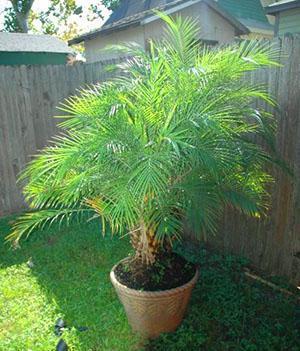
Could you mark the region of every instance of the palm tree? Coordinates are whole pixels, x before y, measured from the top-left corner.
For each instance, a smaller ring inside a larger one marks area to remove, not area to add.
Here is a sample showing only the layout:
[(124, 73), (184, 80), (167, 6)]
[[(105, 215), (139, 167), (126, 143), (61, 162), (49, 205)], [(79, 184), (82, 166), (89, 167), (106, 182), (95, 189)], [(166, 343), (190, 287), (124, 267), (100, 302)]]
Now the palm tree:
[(270, 114), (252, 107), (256, 98), (274, 106), (274, 102), (263, 87), (254, 85), (243, 78), (247, 72), (278, 64), (275, 59), (277, 54), (267, 43), (256, 41), (246, 42), (209, 50), (195, 41), (199, 29), (193, 20), (178, 18), (174, 20), (167, 16), (160, 15), (167, 24), (164, 39), (159, 42), (151, 42), (147, 53), (133, 44), (123, 48), (132, 56), (118, 66), (122, 73), (117, 78), (81, 91), (81, 95), (68, 98), (62, 108), (67, 114), (60, 126), (64, 131), (29, 164), (20, 178), (27, 181), (23, 194), (33, 211), (20, 216), (14, 226), (10, 239), (18, 241), (23, 235), (28, 236), (37, 228), (58, 221), (68, 223), (73, 217), (101, 217), (103, 233), (107, 223), (113, 233), (130, 233), (136, 254), (144, 264), (150, 265), (154, 263), (159, 252), (171, 246), (182, 234), (184, 220), (198, 233), (208, 233), (217, 231), (217, 221), (225, 206), (231, 206), (248, 215), (259, 217), (266, 210), (268, 201), (265, 185), (272, 179), (264, 169), (271, 156), (253, 141), (253, 134), (267, 138), (273, 135), (274, 124)]

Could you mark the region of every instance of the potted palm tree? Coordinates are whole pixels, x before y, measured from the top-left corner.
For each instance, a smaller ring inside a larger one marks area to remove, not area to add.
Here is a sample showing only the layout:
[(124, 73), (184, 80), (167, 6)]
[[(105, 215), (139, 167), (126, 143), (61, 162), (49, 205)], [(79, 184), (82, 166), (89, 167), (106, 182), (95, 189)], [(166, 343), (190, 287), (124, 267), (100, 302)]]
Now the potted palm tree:
[(161, 15), (166, 24), (166, 31), (163, 41), (151, 43), (147, 53), (133, 45), (126, 47), (131, 57), (119, 65), (121, 73), (117, 78), (82, 91), (80, 95), (68, 98), (62, 108), (66, 113), (60, 126), (64, 131), (29, 164), (20, 178), (26, 181), (24, 195), (32, 211), (19, 217), (9, 238), (16, 241), (32, 233), (35, 229), (57, 221), (69, 223), (73, 217), (100, 218), (102, 222), (102, 232), (106, 233), (106, 224), (112, 233), (129, 234), (136, 254), (118, 263), (111, 271), (111, 280), (124, 306), (133, 328), (148, 337), (155, 337), (161, 333), (174, 330), (182, 320), (193, 287), (198, 277), (198, 269), (173, 252), (173, 243), (181, 238), (185, 222), (197, 233), (215, 233), (218, 219), (224, 207), (229, 205), (249, 215), (259, 217), (267, 207), (265, 185), (271, 178), (263, 167), (271, 158), (250, 136), (254, 134), (269, 137), (272, 133), (273, 123), (270, 115), (253, 107), (254, 99), (261, 99), (271, 105), (273, 101), (262, 87), (256, 86), (243, 78), (247, 72), (275, 64), (276, 52), (266, 43), (252, 41), (209, 50), (195, 42), (198, 31), (197, 23), (189, 19), (175, 19)]

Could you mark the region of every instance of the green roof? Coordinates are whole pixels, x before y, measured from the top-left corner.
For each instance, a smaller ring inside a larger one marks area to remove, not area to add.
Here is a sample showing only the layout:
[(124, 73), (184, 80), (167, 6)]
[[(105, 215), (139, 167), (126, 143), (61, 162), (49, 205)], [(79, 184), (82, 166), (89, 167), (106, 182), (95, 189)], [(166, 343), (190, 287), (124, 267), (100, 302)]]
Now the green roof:
[(218, 4), (226, 11), (240, 20), (242, 23), (248, 27), (257, 27), (261, 28), (272, 29), (272, 27), (269, 23), (267, 18), (263, 7), (260, 0), (217, 0)]

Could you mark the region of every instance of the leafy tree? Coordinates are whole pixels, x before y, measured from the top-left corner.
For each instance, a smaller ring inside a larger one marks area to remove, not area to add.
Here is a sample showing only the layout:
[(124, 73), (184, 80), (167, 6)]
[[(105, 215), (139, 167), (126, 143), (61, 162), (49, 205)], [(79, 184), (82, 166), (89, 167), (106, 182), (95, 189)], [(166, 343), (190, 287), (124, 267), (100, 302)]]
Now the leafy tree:
[(46, 11), (43, 11), (38, 14), (36, 14), (36, 18), (41, 22), (42, 26), (43, 33), (48, 34), (55, 34), (58, 30), (59, 27), (63, 26), (67, 27), (69, 17), (74, 14), (74, 15), (81, 16), (82, 12), (82, 7), (76, 5), (76, 1), (74, 0), (63, 1), (59, 0), (51, 0), (50, 5)]
[(4, 28), (8, 31), (12, 31), (28, 33), (28, 23), (29, 17), (32, 7), (34, 0), (10, 0), (11, 4), (12, 4), (12, 8), (10, 8), (6, 9), (4, 24)]
[[(9, 0), (13, 7), (6, 8), (4, 18), (4, 30), (11, 32), (22, 32), (27, 33), (29, 29), (34, 29), (33, 26), (34, 20), (40, 21), (42, 28), (42, 32), (48, 34), (55, 34), (62, 25), (67, 25), (68, 18), (72, 15), (81, 16), (82, 14), (82, 6), (78, 6), (75, 0), (50, 0), (50, 4), (47, 10), (37, 13), (32, 10), (34, 0)], [(88, 19), (92, 20), (102, 16), (102, 13), (100, 5), (104, 5), (107, 9), (113, 9), (118, 5), (118, 0), (107, 0), (103, 1), (99, 1), (89, 7), (89, 12)], [(73, 25), (73, 32), (74, 30), (74, 23)]]
[(154, 263), (158, 253), (181, 236), (184, 219), (198, 233), (214, 233), (217, 229), (217, 222), (225, 206), (231, 206), (248, 215), (258, 217), (264, 213), (268, 205), (268, 197), (264, 186), (272, 179), (265, 169), (265, 163), (272, 160), (271, 156), (252, 140), (251, 135), (259, 135), (267, 140), (272, 136), (274, 128), (273, 118), (265, 111), (254, 108), (253, 102), (258, 98), (274, 106), (274, 102), (263, 87), (254, 85), (248, 80), (242, 79), (246, 73), (265, 67), (276, 65), (276, 50), (270, 50), (268, 43), (252, 41), (210, 50), (195, 44), (198, 28), (193, 20), (179, 18), (174, 20), (166, 16), (162, 16), (167, 23), (166, 38), (158, 43), (151, 42), (149, 53), (133, 45), (123, 48), (132, 58), (119, 65), (124, 74), (113, 80), (82, 91), (81, 95), (68, 98), (62, 108), (68, 114), (60, 125), (65, 133), (54, 138), (52, 146), (47, 147), (28, 166), (21, 178), (27, 182), (23, 192), (33, 212), (20, 215), (9, 238), (18, 241), (23, 235), (28, 236), (37, 228), (59, 221), (68, 223), (72, 218), (81, 216), (102, 219), (104, 234), (106, 223), (116, 233), (130, 233), (137, 256), (146, 264)]
[(110, 10), (112, 10), (116, 9), (117, 5), (118, 6), (120, 2), (120, 0), (102, 0), (102, 4)]

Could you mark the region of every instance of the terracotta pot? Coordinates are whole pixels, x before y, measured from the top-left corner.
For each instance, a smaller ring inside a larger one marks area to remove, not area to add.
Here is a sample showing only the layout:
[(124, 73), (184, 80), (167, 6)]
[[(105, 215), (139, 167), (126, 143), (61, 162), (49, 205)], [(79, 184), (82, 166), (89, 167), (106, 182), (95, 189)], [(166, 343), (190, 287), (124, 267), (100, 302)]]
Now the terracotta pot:
[(114, 271), (118, 264), (113, 267), (113, 268), (110, 274), (110, 279), (116, 290), (119, 298), (125, 309), (128, 320), (134, 331), (147, 338), (156, 338), (162, 333), (174, 331), (181, 323), (187, 308), (191, 293), (197, 281), (199, 273), (198, 268), (193, 278), (187, 283), (179, 287), (162, 291), (141, 291), (129, 288), (119, 282), (116, 278)]

